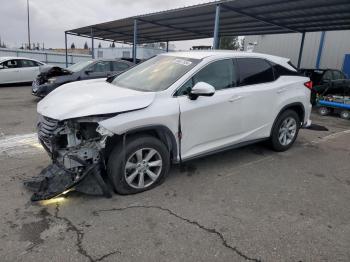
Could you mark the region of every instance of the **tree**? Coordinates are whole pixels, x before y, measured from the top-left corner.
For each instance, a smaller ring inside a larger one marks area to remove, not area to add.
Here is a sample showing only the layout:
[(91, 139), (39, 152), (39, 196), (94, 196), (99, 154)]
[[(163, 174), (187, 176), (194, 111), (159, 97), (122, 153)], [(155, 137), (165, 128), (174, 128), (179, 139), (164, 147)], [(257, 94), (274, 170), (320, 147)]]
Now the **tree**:
[(71, 49), (75, 49), (75, 46), (74, 41), (71, 45)]
[(101, 42), (100, 44), (99, 42), (98, 48), (102, 48)]
[(84, 49), (89, 49), (87, 42), (85, 42), (84, 47)]
[(244, 36), (241, 40), (240, 46), (240, 50), (243, 51), (244, 51), (245, 47), (245, 40)]
[(240, 46), (237, 36), (224, 36), (226, 37), (221, 37), (220, 42), (220, 49), (229, 50), (238, 50)]

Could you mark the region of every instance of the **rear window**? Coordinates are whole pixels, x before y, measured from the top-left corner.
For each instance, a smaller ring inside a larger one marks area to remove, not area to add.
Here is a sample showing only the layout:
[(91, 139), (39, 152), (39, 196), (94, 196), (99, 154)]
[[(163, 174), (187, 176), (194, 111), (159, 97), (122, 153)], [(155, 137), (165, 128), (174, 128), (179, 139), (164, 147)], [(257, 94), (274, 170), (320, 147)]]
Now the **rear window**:
[(240, 82), (240, 86), (249, 85), (259, 84), (264, 83), (271, 82), (275, 80), (272, 66), (266, 61), (262, 59), (258, 58), (238, 58), (237, 60), (239, 71)]
[(127, 70), (130, 66), (128, 64), (121, 62), (112, 62), (113, 70), (114, 71), (123, 71)]
[(274, 71), (275, 79), (277, 79), (281, 76), (290, 76), (290, 75), (294, 76), (296, 75), (300, 75), (300, 73), (299, 72), (290, 70), (278, 64), (271, 62)]

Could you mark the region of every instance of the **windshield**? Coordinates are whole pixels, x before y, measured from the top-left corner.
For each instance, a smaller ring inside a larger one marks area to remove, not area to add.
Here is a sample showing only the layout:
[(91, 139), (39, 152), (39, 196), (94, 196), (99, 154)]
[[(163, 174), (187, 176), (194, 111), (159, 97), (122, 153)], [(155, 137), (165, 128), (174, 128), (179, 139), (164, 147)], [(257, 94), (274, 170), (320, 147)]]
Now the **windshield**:
[(67, 69), (72, 72), (78, 72), (85, 68), (87, 66), (93, 63), (95, 61), (89, 60), (91, 61), (82, 61), (68, 67)]
[(144, 62), (120, 75), (111, 83), (113, 84), (122, 87), (131, 89), (139, 91), (152, 92), (162, 91), (167, 89), (181, 77), (189, 71), (196, 65), (201, 61), (197, 59), (182, 58), (170, 56), (161, 55), (153, 58), (149, 60)]

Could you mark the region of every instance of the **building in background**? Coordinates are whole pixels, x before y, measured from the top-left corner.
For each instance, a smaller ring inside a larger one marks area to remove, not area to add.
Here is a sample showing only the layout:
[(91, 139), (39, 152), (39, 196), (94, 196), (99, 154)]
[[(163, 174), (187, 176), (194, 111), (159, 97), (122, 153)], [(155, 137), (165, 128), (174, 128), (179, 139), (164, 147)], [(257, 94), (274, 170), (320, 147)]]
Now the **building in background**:
[[(303, 54), (301, 62), (301, 68), (332, 68), (341, 70), (349, 76), (350, 76), (350, 30), (345, 31), (339, 31), (317, 32), (306, 33)], [(298, 58), (301, 40), (301, 34), (296, 33), (297, 34), (260, 35), (245, 37), (245, 50), (275, 55), (290, 58), (293, 64), (297, 65)]]

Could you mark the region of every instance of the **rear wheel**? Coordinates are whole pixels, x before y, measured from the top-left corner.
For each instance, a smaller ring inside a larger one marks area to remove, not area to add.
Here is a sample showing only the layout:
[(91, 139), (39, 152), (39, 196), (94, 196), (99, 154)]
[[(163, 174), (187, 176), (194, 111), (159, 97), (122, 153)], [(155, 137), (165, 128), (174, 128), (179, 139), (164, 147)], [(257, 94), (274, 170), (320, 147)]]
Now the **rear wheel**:
[(330, 112), (330, 110), (326, 107), (319, 107), (318, 111), (321, 116), (325, 116), (329, 114)]
[(275, 151), (282, 152), (288, 150), (294, 143), (298, 135), (299, 130), (301, 125), (298, 114), (292, 110), (286, 110), (279, 116), (273, 128), (270, 139), (270, 143), (272, 147)]
[(346, 110), (344, 110), (340, 112), (340, 116), (342, 119), (346, 119), (346, 120), (350, 119), (350, 111)]
[(116, 192), (123, 195), (139, 193), (153, 188), (163, 182), (168, 172), (170, 164), (170, 155), (166, 146), (159, 140), (151, 136), (143, 136), (139, 137), (130, 137), (127, 141), (123, 150), (123, 143), (118, 144), (112, 152), (109, 158), (107, 166), (107, 172), (110, 179)]

